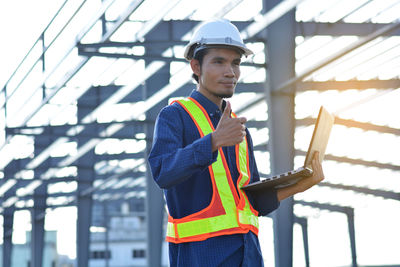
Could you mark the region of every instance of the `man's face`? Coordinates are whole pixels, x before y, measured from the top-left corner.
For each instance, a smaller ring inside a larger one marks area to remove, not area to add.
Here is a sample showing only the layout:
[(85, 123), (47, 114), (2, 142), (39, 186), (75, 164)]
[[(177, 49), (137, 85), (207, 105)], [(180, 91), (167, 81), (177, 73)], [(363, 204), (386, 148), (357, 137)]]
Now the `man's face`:
[(237, 82), (240, 76), (240, 69), (241, 55), (236, 50), (225, 48), (212, 48), (207, 52), (199, 69), (199, 90), (211, 100), (215, 100), (219, 101), (223, 98), (227, 98), (232, 97)]

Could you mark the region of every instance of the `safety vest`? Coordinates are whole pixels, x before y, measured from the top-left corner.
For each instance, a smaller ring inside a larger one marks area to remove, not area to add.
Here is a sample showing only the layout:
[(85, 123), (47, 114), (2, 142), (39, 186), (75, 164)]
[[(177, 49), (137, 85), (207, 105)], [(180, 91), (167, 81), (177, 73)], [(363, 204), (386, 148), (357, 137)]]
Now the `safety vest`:
[[(178, 243), (198, 241), (204, 240), (211, 237), (241, 233), (254, 232), (257, 236), (259, 224), (257, 218), (258, 213), (251, 205), (241, 187), (249, 183), (250, 179), (248, 149), (247, 141), (244, 137), (244, 141), (235, 146), (236, 156), (236, 163), (239, 175), (236, 186), (234, 185), (231, 176), (222, 148), (220, 148), (216, 162), (208, 167), (211, 179), (213, 191), (211, 202), (207, 207), (200, 211), (182, 218), (175, 219), (168, 215), (167, 235), (166, 240), (169, 242)], [(215, 130), (209, 117), (207, 112), (197, 101), (191, 98), (174, 101), (181, 105), (191, 117), (197, 128), (201, 137), (213, 132)], [(235, 118), (237, 116), (232, 113)]]

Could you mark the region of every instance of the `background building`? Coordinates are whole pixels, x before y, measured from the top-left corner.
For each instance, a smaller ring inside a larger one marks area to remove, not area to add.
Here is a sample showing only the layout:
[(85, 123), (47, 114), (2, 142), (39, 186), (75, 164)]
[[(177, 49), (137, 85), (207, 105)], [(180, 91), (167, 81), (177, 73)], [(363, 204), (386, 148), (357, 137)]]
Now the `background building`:
[[(135, 216), (128, 214), (122, 214), (109, 217), (110, 222), (107, 226), (107, 228), (99, 228), (97, 233), (91, 233), (90, 257), (89, 266), (92, 267), (104, 267), (106, 262), (110, 267), (115, 266), (123, 267), (124, 266), (147, 266), (146, 257), (147, 246), (146, 239), (146, 225), (144, 216)], [(163, 250), (161, 262), (161, 266), (168, 266), (168, 257), (166, 245), (168, 245), (164, 241), (162, 247)]]
[[(324, 104), (336, 117), (324, 164), (325, 181), (310, 191), (283, 202), (277, 212), (261, 220), (261, 243), (267, 266), (400, 266), (400, 257), (398, 252), (400, 193), (400, 123), (398, 117), (400, 113), (400, 41), (400, 0), (223, 0), (219, 1), (163, 0), (19, 0), (0, 3), (1, 35), (0, 52), (0, 210), (2, 221), (2, 267), (14, 266), (13, 253), (19, 249), (12, 241), (14, 237), (29, 228), (32, 241), (29, 256), (31, 267), (45, 266), (45, 230), (57, 231), (57, 253), (73, 258), (76, 266), (107, 266), (111, 266), (115, 255), (127, 266), (141, 265), (155, 267), (165, 265), (165, 209), (162, 193), (154, 183), (145, 161), (151, 146), (154, 124), (157, 114), (170, 98), (188, 95), (195, 87), (188, 64), (183, 57), (183, 49), (195, 27), (204, 19), (225, 17), (239, 28), (246, 43), (256, 53), (242, 62), (242, 79), (231, 102), (234, 112), (249, 119), (247, 125), (253, 137), (259, 171), (263, 177), (301, 166), (319, 107)], [(129, 249), (125, 252), (119, 246), (124, 238)]]
[[(50, 231), (45, 233), (45, 241), (43, 255), (43, 267), (72, 267), (72, 265), (61, 264), (62, 261), (57, 254), (56, 246), (57, 242), (56, 237), (56, 232)], [(17, 267), (30, 266), (31, 256), (30, 258), (31, 243), (30, 241), (31, 233), (27, 231), (26, 236), (26, 242), (22, 244), (15, 244), (13, 247), (12, 256), (11, 254), (12, 262), (11, 267)], [(0, 255), (1, 260), (3, 256), (3, 250), (1, 245), (0, 248), (1, 248)]]

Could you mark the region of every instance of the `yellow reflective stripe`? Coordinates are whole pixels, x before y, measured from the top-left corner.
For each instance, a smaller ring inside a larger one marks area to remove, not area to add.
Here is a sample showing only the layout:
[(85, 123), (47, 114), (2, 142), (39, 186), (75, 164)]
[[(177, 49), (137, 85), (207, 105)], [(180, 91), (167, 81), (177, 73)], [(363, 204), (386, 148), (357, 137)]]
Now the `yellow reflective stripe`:
[(247, 143), (246, 138), (244, 141), (239, 144), (239, 160), (238, 158), (240, 170), (242, 177), (240, 181), (239, 182), (239, 188), (241, 188), (246, 182), (249, 178), (249, 176), (247, 168)]
[(214, 178), (216, 185), (218, 193), (219, 193), (222, 204), (226, 211), (229, 206), (231, 209), (236, 206), (234, 198), (229, 185), (227, 176), (220, 154), (218, 154), (217, 159), (217, 161), (213, 163), (211, 167), (214, 174)]
[[(239, 182), (239, 190), (243, 190), (241, 188), (250, 178), (249, 171), (247, 167), (247, 140), (245, 139), (244, 141), (239, 144), (239, 153), (238, 158), (240, 171), (242, 176)], [(250, 208), (250, 203), (249, 203), (247, 198), (246, 197), (244, 198), (245, 204), (243, 210), (239, 210), (239, 222), (242, 224), (249, 224), (257, 227), (258, 229), (258, 217), (254, 215)], [(243, 191), (242, 194), (244, 195)]]
[[(178, 102), (179, 102), (185, 106), (190, 112), (196, 120), (197, 123), (203, 132), (204, 135), (206, 135), (213, 132), (212, 128), (209, 123), (202, 110), (192, 101), (188, 99), (184, 99), (182, 100), (178, 100)], [(197, 119), (199, 118), (205, 118), (203, 119)]]
[(167, 225), (167, 236), (171, 237), (175, 237), (175, 233), (174, 224), (170, 222), (168, 222)]
[(242, 224), (252, 225), (258, 228), (259, 226), (259, 224), (258, 217), (252, 213), (250, 209), (246, 209), (244, 210), (239, 210), (239, 222)]
[(211, 233), (227, 229), (238, 227), (237, 221), (227, 219), (231, 216), (226, 215), (222, 215), (203, 219), (195, 220), (176, 225), (179, 234), (179, 238), (183, 238), (188, 237), (195, 235), (199, 235), (204, 234)]

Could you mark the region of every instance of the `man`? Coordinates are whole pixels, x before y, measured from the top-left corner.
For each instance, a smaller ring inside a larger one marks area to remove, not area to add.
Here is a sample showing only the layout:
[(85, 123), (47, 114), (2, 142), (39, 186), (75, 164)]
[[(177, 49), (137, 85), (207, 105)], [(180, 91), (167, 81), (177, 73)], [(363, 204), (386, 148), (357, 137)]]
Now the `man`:
[(242, 55), (248, 56), (253, 53), (245, 46), (236, 27), (227, 20), (214, 20), (202, 24), (195, 33), (185, 51), (185, 58), (189, 60), (193, 75), (198, 84), (197, 90), (193, 91), (189, 98), (177, 101), (161, 110), (156, 122), (153, 145), (149, 160), (154, 180), (164, 192), (169, 212), (167, 236), (171, 266), (264, 266), (258, 239), (258, 216), (266, 215), (277, 208), (281, 200), (303, 191), (320, 182), (323, 178), (323, 172), (316, 156), (313, 162), (314, 176), (302, 180), (295, 185), (255, 195), (246, 194), (240, 189), (243, 185), (260, 180), (254, 157), (252, 140), (245, 126), (246, 118), (235, 116), (231, 111), (231, 104), (223, 99), (232, 97), (237, 82), (240, 76), (240, 64)]

